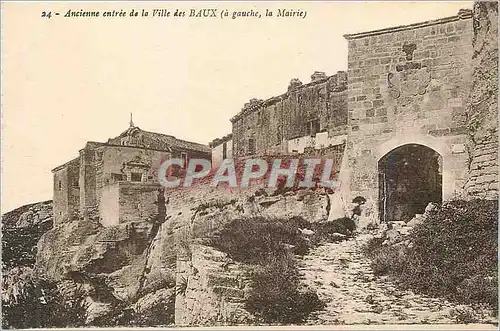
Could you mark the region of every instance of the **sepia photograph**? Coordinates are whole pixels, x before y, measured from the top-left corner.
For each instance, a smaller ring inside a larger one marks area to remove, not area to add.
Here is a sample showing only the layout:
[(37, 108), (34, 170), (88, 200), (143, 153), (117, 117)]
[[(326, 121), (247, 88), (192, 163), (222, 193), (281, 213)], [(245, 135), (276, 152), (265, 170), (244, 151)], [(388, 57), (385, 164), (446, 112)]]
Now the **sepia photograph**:
[(2, 329), (132, 328), (354, 330), (381, 329), (498, 329), (498, 1), (71, 1), (1, 1), (1, 233)]

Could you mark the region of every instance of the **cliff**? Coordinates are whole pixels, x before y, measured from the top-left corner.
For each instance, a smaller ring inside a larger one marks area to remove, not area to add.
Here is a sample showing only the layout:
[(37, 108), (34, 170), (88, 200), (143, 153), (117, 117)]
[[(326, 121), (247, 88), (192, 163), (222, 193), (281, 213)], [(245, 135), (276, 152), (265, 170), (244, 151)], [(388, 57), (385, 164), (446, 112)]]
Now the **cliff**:
[[(85, 318), (81, 325), (93, 326), (158, 325), (192, 325), (249, 323), (254, 317), (244, 309), (243, 299), (247, 296), (249, 288), (245, 273), (247, 266), (231, 259), (224, 253), (210, 246), (207, 240), (214, 237), (225, 225), (235, 219), (257, 217), (291, 219), (299, 217), (314, 222), (326, 222), (332, 209), (331, 197), (327, 192), (307, 190), (281, 193), (263, 190), (236, 191), (199, 187), (167, 194), (165, 219), (161, 221), (139, 220), (108, 227), (81, 219), (75, 219), (52, 228), (50, 202), (32, 205), (4, 216), (4, 222), (24, 226), (34, 232), (30, 242), (39, 244), (31, 246), (36, 252), (28, 262), (16, 262), (17, 254), (4, 255), (4, 260), (13, 276), (4, 280), (7, 287), (17, 279), (44, 279), (57, 287), (64, 297), (73, 300), (82, 296), (85, 309)], [(14, 303), (12, 287), (4, 289), (4, 307)], [(4, 240), (4, 245), (10, 246), (19, 239), (12, 236)], [(7, 321), (7, 326), (16, 326), (14, 321)], [(51, 226), (40, 228), (40, 222), (33, 219)]]

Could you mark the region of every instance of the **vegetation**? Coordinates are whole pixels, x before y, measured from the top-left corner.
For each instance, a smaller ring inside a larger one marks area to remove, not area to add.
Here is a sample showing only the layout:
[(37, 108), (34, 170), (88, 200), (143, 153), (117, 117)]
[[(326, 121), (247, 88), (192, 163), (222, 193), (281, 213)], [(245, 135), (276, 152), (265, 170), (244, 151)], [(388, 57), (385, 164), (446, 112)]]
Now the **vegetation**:
[(389, 275), (398, 281), (400, 285), (428, 295), (443, 297), (456, 302), (467, 303), (487, 304), (494, 309), (498, 309), (497, 272), (498, 201), (477, 200), (469, 201), (458, 200), (446, 203), (440, 208), (429, 213), (423, 222), (413, 229), (408, 238), (410, 244), (404, 245), (382, 246), (383, 238), (373, 239), (368, 245), (366, 252), (372, 259), (375, 273), (381, 275)]
[(50, 229), (52, 228), (52, 219), (48, 219), (47, 221), (38, 223), (29, 227), (16, 227), (4, 226), (2, 232), (2, 270), (4, 271), (16, 267), (26, 267), (34, 265), (36, 256), (37, 244), (41, 236)]
[[(307, 254), (309, 249), (321, 243), (342, 240), (352, 235), (355, 229), (355, 222), (348, 218), (339, 219), (332, 222), (312, 223), (307, 221), (300, 217), (295, 217), (288, 219), (273, 219), (262, 217), (236, 219), (229, 223), (212, 238), (209, 244), (215, 248), (227, 253), (233, 260), (254, 264), (266, 264), (270, 257), (289, 251), (294, 254), (301, 255)], [(310, 231), (311, 235), (305, 234), (300, 230)]]
[(78, 327), (84, 325), (86, 317), (86, 305), (83, 300), (83, 296), (77, 295), (70, 297), (63, 295), (57, 283), (35, 276), (31, 268), (17, 268), (12, 270), (3, 280), (2, 301), (2, 328), (17, 328), (64, 327)]
[(348, 218), (329, 223), (311, 223), (299, 217), (288, 219), (272, 219), (261, 217), (236, 219), (229, 223), (211, 240), (210, 245), (226, 253), (234, 260), (247, 263), (256, 266), (248, 275), (252, 283), (252, 288), (246, 301), (246, 309), (265, 323), (274, 323), (295, 324), (303, 322), (311, 312), (321, 309), (325, 306), (314, 291), (301, 284), (295, 256), (308, 254), (309, 249), (324, 241), (343, 240), (354, 232), (354, 222)]

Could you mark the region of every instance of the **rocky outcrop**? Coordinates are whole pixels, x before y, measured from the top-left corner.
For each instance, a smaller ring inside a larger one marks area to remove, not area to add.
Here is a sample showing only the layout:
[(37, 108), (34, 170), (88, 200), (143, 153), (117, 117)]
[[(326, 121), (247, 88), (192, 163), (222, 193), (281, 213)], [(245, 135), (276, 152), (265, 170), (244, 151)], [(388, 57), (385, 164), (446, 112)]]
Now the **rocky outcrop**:
[(244, 300), (248, 292), (248, 280), (244, 277), (247, 266), (235, 262), (222, 253), (206, 245), (207, 240), (232, 220), (260, 216), (284, 219), (300, 217), (313, 222), (323, 222), (328, 220), (331, 207), (329, 194), (323, 190), (305, 190), (280, 194), (271, 190), (261, 189), (255, 190), (224, 190), (207, 187), (199, 187), (196, 191), (186, 190), (177, 191), (169, 197), (167, 208), (167, 220), (162, 226), (153, 246), (148, 264), (152, 272), (156, 272), (162, 267), (175, 268), (177, 289), (175, 320), (175, 325), (224, 325), (247, 324), (254, 319), (244, 308)]
[(468, 109), (470, 145), (470, 168), (468, 179), (465, 187), (467, 192), (470, 196), (489, 199), (498, 199), (498, 2), (479, 1), (474, 4), (473, 18), (474, 22), (474, 33), (473, 44), (474, 48), (473, 61), (473, 84), (471, 93), (469, 98)]
[(7, 274), (9, 270), (16, 267), (30, 267), (34, 264), (37, 251), (37, 243), (41, 236), (51, 228), (53, 224), (52, 209), (52, 201), (46, 201), (20, 207), (3, 215), (2, 220), (2, 271)]
[[(124, 223), (105, 228), (96, 220), (74, 219), (51, 228), (53, 223), (34, 239), (31, 267), (36, 274), (58, 284), (68, 296), (83, 295), (87, 306), (87, 316), (86, 325), (102, 326), (123, 325), (166, 325), (174, 323), (174, 304), (176, 325), (230, 325), (251, 323), (253, 316), (244, 309), (244, 303), (249, 287), (249, 281), (244, 277), (249, 266), (236, 262), (207, 244), (210, 238), (232, 220), (259, 216), (269, 218), (290, 219), (299, 217), (312, 222), (325, 222), (332, 218), (331, 212), (338, 212), (339, 206), (332, 208), (333, 194), (324, 190), (277, 191), (273, 189), (263, 188), (249, 190), (213, 188), (207, 185), (201, 185), (195, 188), (167, 192), (165, 201), (166, 213), (164, 219), (153, 218)], [(20, 228), (31, 229), (52, 219), (51, 204), (47, 202), (28, 206), (3, 218), (10, 228)], [(146, 319), (140, 317), (154, 309), (161, 309)], [(156, 319), (156, 315), (162, 315), (164, 319)]]

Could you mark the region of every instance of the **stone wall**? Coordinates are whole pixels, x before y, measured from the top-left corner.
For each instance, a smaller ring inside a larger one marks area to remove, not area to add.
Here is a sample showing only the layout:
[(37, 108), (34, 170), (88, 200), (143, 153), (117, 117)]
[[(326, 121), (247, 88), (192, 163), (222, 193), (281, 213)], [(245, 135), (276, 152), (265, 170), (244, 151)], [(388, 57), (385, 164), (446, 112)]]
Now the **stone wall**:
[(212, 150), (212, 168), (218, 168), (224, 159), (229, 159), (233, 157), (233, 147), (232, 134), (229, 134), (221, 138), (213, 140), (209, 145)]
[(54, 219), (54, 224), (56, 225), (68, 220), (78, 215), (79, 201), (79, 159), (77, 158), (53, 170), (53, 197)]
[(476, 2), (474, 6), (474, 35), (473, 42), (474, 50), (473, 61), (474, 69), (472, 90), (468, 106), (471, 159), (469, 176), (466, 186), (467, 193), (473, 197), (492, 199), (498, 199), (498, 2)]
[(95, 211), (97, 210), (96, 183), (96, 168), (94, 164), (95, 162), (95, 148), (101, 144), (89, 142), (80, 152), (80, 168), (79, 174), (80, 196), (80, 213), (84, 218), (95, 217)]
[(244, 308), (245, 289), (248, 289), (249, 282), (244, 273), (244, 268), (240, 265), (233, 262), (225, 254), (210, 247), (198, 244), (190, 245), (191, 253), (188, 258), (178, 258), (177, 263), (177, 270), (176, 279), (177, 289), (175, 319), (176, 326), (197, 325), (227, 325), (244, 324), (252, 321), (252, 316)]
[(120, 182), (119, 185), (119, 222), (121, 223), (130, 221), (145, 220), (153, 220), (159, 213), (160, 202), (159, 199), (159, 195), (163, 194), (163, 190), (159, 184), (155, 183), (142, 183)]
[(457, 16), (410, 25), (345, 36), (348, 41), (348, 104), (349, 140), (347, 148), (351, 194), (367, 197), (366, 215), (378, 219), (377, 203), (378, 197), (378, 162), (383, 156), (397, 147), (407, 144), (420, 144), (434, 149), (442, 158), (443, 200), (461, 195), (467, 171), (468, 157), (465, 146), (467, 139), (467, 126), (465, 110), (472, 73), (472, 20), (470, 10), (461, 10)]
[(288, 148), (288, 141), (299, 137), (314, 136), (320, 132), (325, 132), (331, 137), (346, 133), (347, 117), (346, 90), (347, 79), (345, 72), (340, 72), (328, 78), (324, 73), (315, 73), (312, 77), (312, 82), (304, 85), (297, 79), (292, 80), (287, 93), (264, 101), (255, 99), (246, 104), (242, 111), (231, 119), (232, 125), (234, 156), (240, 156), (256, 154), (286, 154), (291, 152)]

